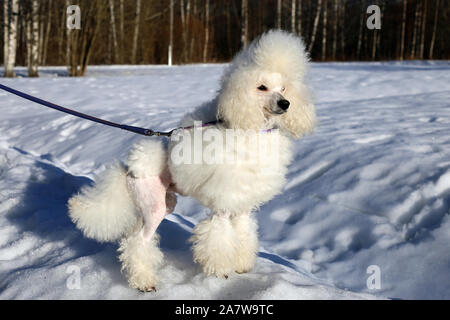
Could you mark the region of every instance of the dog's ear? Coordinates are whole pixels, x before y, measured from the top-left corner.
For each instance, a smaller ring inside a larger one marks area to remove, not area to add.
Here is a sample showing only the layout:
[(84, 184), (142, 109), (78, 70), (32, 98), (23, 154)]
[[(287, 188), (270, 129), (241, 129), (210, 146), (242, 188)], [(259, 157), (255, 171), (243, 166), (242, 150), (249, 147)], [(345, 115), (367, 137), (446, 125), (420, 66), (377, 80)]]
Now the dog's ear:
[(288, 111), (282, 115), (280, 121), (281, 127), (295, 138), (299, 138), (303, 135), (312, 131), (316, 124), (315, 109), (308, 90), (301, 82), (293, 82), (291, 85), (287, 86), (284, 96), (290, 103)]
[(238, 72), (233, 72), (223, 80), (222, 89), (219, 95), (218, 102), (218, 117), (224, 121), (228, 128), (233, 129), (241, 129), (245, 130), (249, 129), (258, 130), (264, 125), (265, 119), (263, 112), (255, 101), (255, 97), (250, 94), (251, 85), (257, 82), (253, 79), (254, 77), (250, 71), (246, 72), (241, 70)]

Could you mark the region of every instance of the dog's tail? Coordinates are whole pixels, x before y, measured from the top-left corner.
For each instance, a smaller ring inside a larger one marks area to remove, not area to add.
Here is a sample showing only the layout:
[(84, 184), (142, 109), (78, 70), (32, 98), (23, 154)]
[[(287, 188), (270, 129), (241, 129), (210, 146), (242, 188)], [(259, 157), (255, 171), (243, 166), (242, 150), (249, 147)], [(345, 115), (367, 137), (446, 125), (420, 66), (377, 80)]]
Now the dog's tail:
[(134, 204), (128, 192), (126, 177), (127, 172), (124, 166), (120, 164), (116, 164), (107, 169), (99, 179), (94, 186), (83, 188), (80, 193), (72, 197), (68, 202), (69, 214), (72, 220), (83, 233), (86, 237), (95, 239), (99, 241), (113, 241), (117, 240), (122, 236), (132, 231), (138, 221), (138, 216), (135, 210)]
[(94, 186), (83, 188), (80, 193), (68, 200), (69, 214), (72, 220), (83, 233), (86, 237), (95, 239), (102, 242), (107, 241), (114, 241), (134, 231), (141, 222), (141, 215), (137, 210), (127, 185), (127, 179), (134, 178), (139, 178), (145, 175), (159, 175), (164, 168), (166, 161), (166, 153), (162, 145), (159, 141), (149, 140), (143, 140), (135, 145), (130, 152), (128, 159), (127, 166), (120, 164), (116, 164), (107, 169), (98, 180)]

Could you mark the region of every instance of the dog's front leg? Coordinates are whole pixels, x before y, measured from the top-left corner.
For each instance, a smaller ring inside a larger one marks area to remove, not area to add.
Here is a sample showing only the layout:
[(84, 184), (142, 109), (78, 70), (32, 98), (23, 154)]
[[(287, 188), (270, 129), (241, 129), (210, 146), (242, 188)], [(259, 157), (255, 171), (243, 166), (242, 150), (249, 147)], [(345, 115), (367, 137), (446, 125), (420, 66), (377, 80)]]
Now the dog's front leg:
[(238, 239), (238, 247), (235, 262), (235, 271), (238, 273), (244, 273), (250, 271), (254, 266), (258, 250), (258, 245), (257, 222), (253, 212), (246, 212), (244, 213), (236, 214), (232, 216), (231, 221), (234, 230)]
[[(158, 246), (159, 237), (156, 233), (157, 228), (163, 219), (167, 211), (166, 202), (167, 190), (169, 183), (168, 179), (163, 176), (152, 176), (140, 178), (136, 178), (130, 175), (127, 178), (128, 189), (135, 203), (137, 210), (141, 213), (143, 221), (142, 228), (128, 238), (122, 240), (119, 250), (121, 252), (120, 259), (123, 265), (122, 268), (126, 273), (130, 286), (138, 289), (142, 291), (150, 291), (155, 289), (157, 282), (157, 269), (161, 263), (163, 256)], [(173, 202), (174, 198), (169, 198)], [(175, 206), (172, 202), (170, 206)]]
[(234, 272), (236, 264), (235, 262), (238, 254), (239, 244), (239, 240), (231, 222), (231, 213), (225, 212), (218, 212), (197, 224), (193, 230), (193, 234), (189, 241), (193, 243), (192, 249), (194, 261), (200, 263), (204, 272), (210, 275), (227, 278), (229, 274)]

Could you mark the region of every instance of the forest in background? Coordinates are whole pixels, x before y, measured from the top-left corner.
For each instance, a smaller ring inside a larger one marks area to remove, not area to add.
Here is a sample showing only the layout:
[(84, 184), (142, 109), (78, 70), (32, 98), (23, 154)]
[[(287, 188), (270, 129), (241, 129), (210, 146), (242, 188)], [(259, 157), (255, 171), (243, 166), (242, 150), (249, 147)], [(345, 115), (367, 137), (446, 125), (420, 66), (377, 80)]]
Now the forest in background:
[[(3, 49), (0, 54), (5, 67), (5, 76), (14, 76), (13, 65), (27, 65), (29, 76), (38, 76), (38, 66), (51, 65), (67, 65), (71, 76), (83, 76), (89, 64), (167, 64), (170, 43), (172, 48), (172, 60), (174, 64), (229, 61), (240, 48), (265, 31), (274, 28), (281, 28), (301, 35), (313, 61), (330, 61), (428, 59), (450, 59), (450, 53), (450, 6), (447, 0), (227, 0), (168, 0), (162, 1), (133, 0), (1, 0), (1, 42)], [(81, 29), (67, 29), (66, 24), (66, 8), (70, 5), (79, 5), (81, 12)], [(365, 24), (370, 15), (366, 12), (369, 5), (378, 5), (381, 10), (381, 29), (369, 30)]]

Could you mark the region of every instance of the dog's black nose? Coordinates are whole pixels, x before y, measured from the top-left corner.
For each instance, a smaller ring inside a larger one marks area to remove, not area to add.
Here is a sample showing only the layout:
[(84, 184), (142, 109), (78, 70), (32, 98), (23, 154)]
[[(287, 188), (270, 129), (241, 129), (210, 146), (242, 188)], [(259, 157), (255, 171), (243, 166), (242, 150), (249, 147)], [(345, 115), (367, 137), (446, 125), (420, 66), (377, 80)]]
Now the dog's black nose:
[(284, 100), (279, 100), (277, 103), (280, 108), (285, 111), (289, 108), (290, 102), (288, 100), (282, 99)]

